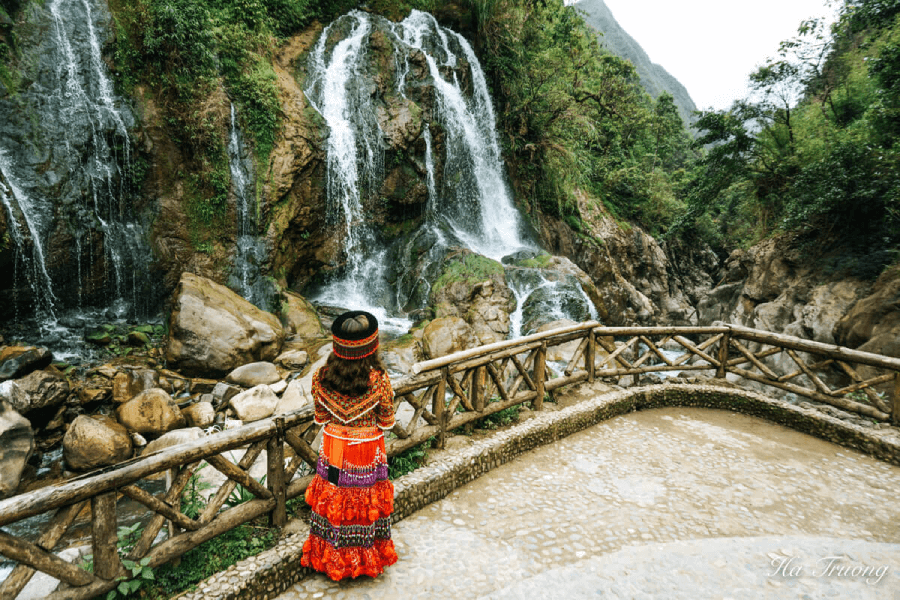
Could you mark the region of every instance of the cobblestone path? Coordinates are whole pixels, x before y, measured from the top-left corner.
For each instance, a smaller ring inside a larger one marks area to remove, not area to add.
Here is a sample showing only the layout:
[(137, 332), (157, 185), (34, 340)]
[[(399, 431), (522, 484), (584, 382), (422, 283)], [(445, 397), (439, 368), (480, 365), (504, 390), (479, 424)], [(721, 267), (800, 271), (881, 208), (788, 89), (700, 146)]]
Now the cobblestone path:
[(320, 574), (295, 584), (278, 600), (326, 599), (579, 599), (583, 598), (710, 599), (809, 598), (900, 599), (900, 469), (853, 451), (752, 417), (715, 410), (671, 408), (629, 414), (606, 421), (554, 444), (540, 448), (494, 470), (394, 526), (393, 533), (400, 561), (378, 578), (335, 583)]

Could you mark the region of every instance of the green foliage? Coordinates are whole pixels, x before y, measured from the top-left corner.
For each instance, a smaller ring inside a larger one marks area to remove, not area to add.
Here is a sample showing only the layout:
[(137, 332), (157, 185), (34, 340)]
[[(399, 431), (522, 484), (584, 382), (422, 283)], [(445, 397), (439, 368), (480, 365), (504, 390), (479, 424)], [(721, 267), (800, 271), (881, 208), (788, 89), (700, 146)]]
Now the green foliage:
[(752, 98), (734, 104), (730, 110), (704, 113), (698, 121), (698, 145), (708, 145), (705, 154), (690, 171), (684, 193), (688, 206), (674, 226), (681, 235), (719, 244), (750, 243), (780, 230), (807, 233), (822, 246), (839, 239), (846, 259), (836, 269), (872, 278), (894, 257), (900, 238), (900, 151), (896, 143), (900, 128), (900, 4), (897, 0), (865, 2), (846, 1), (830, 37), (821, 22), (805, 21), (798, 28), (798, 36), (781, 44), (778, 59), (769, 62), (751, 76)]
[[(245, 503), (254, 499), (255, 495), (247, 488), (240, 484), (237, 484), (235, 488), (228, 497), (225, 502), (226, 506), (233, 507)], [(264, 484), (266, 478), (265, 474), (258, 480), (260, 484)]]
[[(134, 561), (125, 557), (131, 551), (142, 535), (143, 529), (140, 523), (135, 523), (129, 526), (120, 526), (117, 531), (117, 552), (122, 563), (129, 575), (119, 577), (117, 586), (106, 595), (106, 600), (114, 600), (118, 598), (135, 598), (144, 596), (147, 588), (155, 581), (155, 570), (149, 566), (150, 558), (146, 557), (139, 561)], [(94, 565), (92, 555), (87, 555), (81, 567), (93, 573)]]
[(547, 0), (542, 2), (471, 0), (467, 3), (478, 25), (483, 61), (498, 108), (498, 124), (512, 163), (520, 197), (527, 198), (528, 208), (560, 217), (577, 230), (582, 222), (576, 199), (577, 191), (589, 191), (624, 217), (637, 220), (654, 231), (664, 231), (681, 207), (669, 174), (683, 167), (695, 153), (670, 95), (664, 94), (654, 102), (641, 88), (633, 65), (607, 52), (598, 45), (596, 34), (585, 25), (574, 7), (565, 7), (560, 0)]
[(515, 423), (519, 421), (519, 406), (515, 405), (507, 408), (487, 416), (478, 423), (481, 428), (491, 430), (497, 429), (497, 428)]
[(178, 565), (167, 564), (156, 569), (156, 583), (147, 593), (152, 598), (165, 598), (172, 597), (211, 576), (248, 557), (253, 556), (271, 547), (278, 541), (278, 528), (269, 528), (262, 524), (263, 518), (258, 522), (246, 523), (207, 541), (183, 555)]
[(453, 282), (462, 282), (468, 285), (472, 285), (495, 276), (503, 276), (503, 267), (499, 262), (473, 253), (467, 252), (451, 257), (443, 266), (442, 273), (433, 284), (431, 293), (432, 298), (439, 296), (444, 287)]
[(424, 465), (427, 457), (427, 449), (431, 448), (436, 438), (432, 437), (424, 442), (388, 459), (388, 470), (390, 479), (396, 479)]

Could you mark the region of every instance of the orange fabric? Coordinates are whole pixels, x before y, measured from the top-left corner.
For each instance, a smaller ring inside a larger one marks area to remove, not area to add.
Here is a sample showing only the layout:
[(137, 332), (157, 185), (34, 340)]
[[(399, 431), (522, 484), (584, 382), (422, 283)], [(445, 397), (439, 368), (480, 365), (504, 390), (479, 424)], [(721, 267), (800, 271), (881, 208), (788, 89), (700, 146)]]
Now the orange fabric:
[(390, 516), (393, 511), (394, 485), (388, 480), (379, 481), (374, 486), (367, 488), (342, 488), (328, 482), (317, 475), (306, 490), (305, 499), (314, 512), (327, 518), (332, 525), (362, 524), (367, 525), (374, 523), (377, 519)]
[[(390, 518), (394, 507), (394, 487), (391, 481), (383, 479), (368, 487), (340, 487), (316, 474), (306, 491), (305, 499), (316, 515), (323, 516), (335, 527), (358, 525), (370, 526), (380, 519)], [(366, 575), (374, 577), (382, 573), (385, 567), (396, 563), (398, 559), (392, 539), (375, 539), (373, 546), (348, 546), (338, 548), (312, 532), (304, 544), (301, 564), (327, 574), (333, 581)], [(320, 455), (328, 464), (342, 469), (387, 463), (383, 433), (378, 427), (350, 427), (329, 423), (325, 428)]]
[(359, 466), (370, 465), (379, 460), (379, 462), (386, 462), (386, 454), (383, 433), (378, 427), (350, 427), (338, 425), (332, 423), (327, 425), (323, 434), (322, 445), (322, 453), (330, 465), (341, 468), (346, 465)]
[(361, 575), (376, 576), (383, 572), (384, 568), (397, 562), (398, 558), (392, 540), (377, 540), (372, 548), (351, 547), (336, 549), (317, 536), (311, 535), (304, 544), (301, 564), (327, 574), (333, 580), (337, 581), (349, 577), (355, 578)]

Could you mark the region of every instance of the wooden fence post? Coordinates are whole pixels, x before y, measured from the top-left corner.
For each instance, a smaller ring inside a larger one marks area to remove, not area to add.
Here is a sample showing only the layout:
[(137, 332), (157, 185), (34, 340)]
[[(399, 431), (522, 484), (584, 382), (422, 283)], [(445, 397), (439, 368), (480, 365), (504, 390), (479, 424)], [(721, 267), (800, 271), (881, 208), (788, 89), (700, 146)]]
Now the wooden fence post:
[(596, 345), (596, 336), (593, 329), (588, 331), (588, 342), (584, 352), (585, 362), (585, 366), (588, 376), (588, 382), (593, 382), (595, 378), (595, 367)]
[(92, 537), (92, 545), (94, 574), (102, 579), (111, 580), (118, 576), (122, 568), (118, 553), (117, 539), (116, 491), (111, 491), (91, 497)]
[(719, 343), (718, 359), (720, 363), (716, 373), (716, 378), (723, 379), (726, 377), (727, 371), (727, 365), (729, 353), (730, 337), (730, 331), (724, 334)]
[(472, 379), (470, 387), (470, 400), (473, 407), (477, 412), (483, 412), (485, 405), (485, 381), (486, 369), (482, 366), (474, 368), (472, 375)]
[(445, 398), (447, 382), (451, 376), (447, 367), (441, 368), (441, 378), (437, 385), (434, 393), (432, 411), (439, 423), (439, 430), (437, 448), (443, 450), (446, 434), (446, 427), (450, 417), (446, 414), (445, 405)]
[(534, 351), (536, 352), (533, 371), (536, 395), (534, 402), (534, 410), (538, 411), (542, 409), (545, 390), (545, 377), (546, 361), (547, 345), (545, 341)]
[(896, 372), (894, 377), (893, 395), (891, 409), (891, 420), (894, 425), (900, 425), (900, 372)]
[(274, 432), (267, 442), (267, 485), (275, 500), (275, 506), (269, 516), (270, 525), (281, 528), (287, 524), (286, 505), (286, 488), (284, 464), (284, 417), (277, 417), (275, 421), (276, 427)]

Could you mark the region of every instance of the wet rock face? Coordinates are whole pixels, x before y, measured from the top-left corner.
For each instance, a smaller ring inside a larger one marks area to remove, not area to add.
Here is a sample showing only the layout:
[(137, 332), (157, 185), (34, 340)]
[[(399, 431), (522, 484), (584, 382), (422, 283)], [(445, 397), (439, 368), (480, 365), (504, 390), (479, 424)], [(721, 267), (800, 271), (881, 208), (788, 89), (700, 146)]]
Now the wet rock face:
[[(130, 159), (136, 154), (128, 132), (136, 123), (126, 100), (114, 94), (111, 75), (99, 51), (111, 40), (111, 15), (105, 2), (85, 2), (52, 2), (30, 5), (20, 11), (14, 31), (21, 58), (10, 63), (18, 89), (0, 90), (0, 152), (3, 156), (2, 178), (16, 186), (12, 209), (2, 208), (9, 230), (30, 231), (29, 222), (39, 233), (42, 249), (37, 253), (29, 231), (23, 244), (14, 243), (0, 254), (0, 264), (12, 263), (13, 248), (19, 244), (18, 273), (13, 268), (0, 270), (0, 320), (29, 316), (35, 306), (73, 307), (90, 304), (107, 305), (114, 297), (126, 297), (115, 281), (114, 271), (127, 272), (142, 280), (150, 252), (130, 244), (140, 238), (140, 233), (126, 241), (128, 234), (141, 230), (136, 215), (145, 207), (141, 200), (126, 191)], [(25, 268), (35, 273), (35, 262), (43, 262), (51, 285), (29, 285)], [(143, 283), (139, 284), (141, 299), (158, 298), (156, 291)]]
[(0, 498), (4, 498), (14, 494), (18, 486), (24, 468), (34, 449), (34, 435), (29, 421), (13, 409), (9, 403), (0, 398)]
[(22, 377), (35, 370), (47, 367), (52, 362), (52, 353), (46, 348), (14, 346), (7, 346), (0, 351), (0, 381)]
[(667, 249), (635, 225), (627, 231), (621, 227), (590, 198), (580, 193), (578, 200), (586, 235), (579, 235), (563, 222), (551, 217), (539, 215), (542, 241), (551, 252), (569, 258), (591, 278), (599, 297), (592, 297), (601, 323), (613, 326), (662, 324), (671, 325), (696, 325), (698, 321), (696, 305), (714, 285), (711, 275), (718, 263), (712, 252), (702, 249)]
[(166, 349), (166, 358), (177, 369), (189, 374), (222, 375), (243, 364), (259, 361), (272, 361), (279, 355), (284, 339), (284, 330), (276, 317), (257, 308), (227, 288), (208, 279), (185, 273), (175, 293), (169, 328), (170, 334)]

